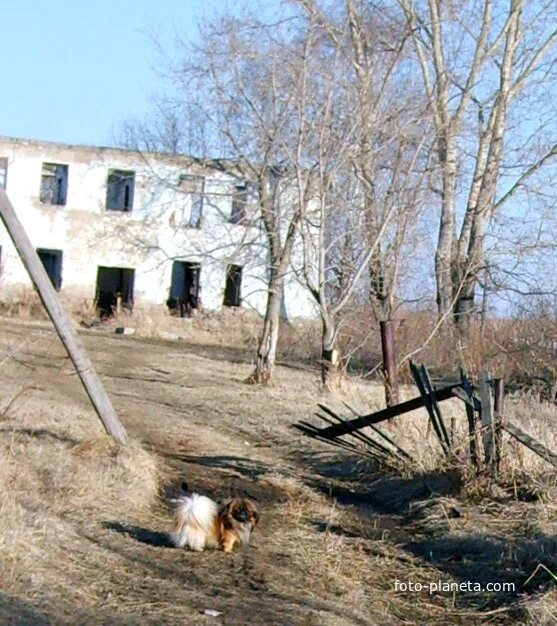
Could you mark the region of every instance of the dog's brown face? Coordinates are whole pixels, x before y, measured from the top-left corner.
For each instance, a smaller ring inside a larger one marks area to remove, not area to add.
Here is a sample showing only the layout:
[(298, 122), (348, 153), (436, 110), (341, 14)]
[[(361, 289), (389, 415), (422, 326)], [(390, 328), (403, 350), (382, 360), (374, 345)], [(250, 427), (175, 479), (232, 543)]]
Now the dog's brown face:
[(251, 533), (259, 521), (259, 513), (256, 504), (251, 500), (243, 498), (235, 498), (224, 503), (220, 510), (219, 515), (224, 531), (232, 532), (237, 536), (237, 540), (243, 545), (248, 545)]

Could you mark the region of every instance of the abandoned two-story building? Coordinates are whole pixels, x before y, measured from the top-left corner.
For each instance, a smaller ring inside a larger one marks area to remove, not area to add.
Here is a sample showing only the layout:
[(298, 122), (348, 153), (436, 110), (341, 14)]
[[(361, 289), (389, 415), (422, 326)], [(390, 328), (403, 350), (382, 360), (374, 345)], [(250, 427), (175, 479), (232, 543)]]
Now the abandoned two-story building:
[[(223, 306), (244, 307), (263, 312), (266, 300), (267, 258), (263, 233), (252, 201), (253, 191), (248, 183), (217, 162), (202, 162), (183, 156), (155, 153), (144, 153), (114, 148), (77, 146), (22, 139), (0, 137), (0, 185), (5, 189), (53, 284), (68, 299), (77, 298), (95, 305), (103, 315), (110, 315), (117, 305), (130, 308), (158, 304), (186, 317), (200, 309), (217, 310)], [(13, 298), (19, 289), (32, 287), (28, 276), (4, 228), (0, 224), (0, 299)], [(283, 307), (288, 317), (309, 317), (313, 312), (308, 293), (295, 281), (287, 281)]]

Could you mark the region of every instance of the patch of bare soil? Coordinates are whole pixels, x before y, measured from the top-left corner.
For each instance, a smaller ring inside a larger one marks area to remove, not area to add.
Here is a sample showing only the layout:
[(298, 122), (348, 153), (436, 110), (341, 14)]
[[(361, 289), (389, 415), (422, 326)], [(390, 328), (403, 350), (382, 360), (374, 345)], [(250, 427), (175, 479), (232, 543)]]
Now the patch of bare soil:
[[(525, 587), (523, 583), (539, 562), (557, 572), (557, 528), (553, 501), (547, 496), (529, 503), (517, 499), (463, 501), (461, 476), (434, 472), (406, 478), (386, 477), (349, 455), (338, 455), (293, 432), (289, 425), (312, 414), (319, 396), (315, 374), (279, 367), (276, 384), (264, 389), (243, 384), (252, 367), (243, 352), (86, 332), (83, 338), (120, 416), (132, 437), (143, 446), (124, 453), (111, 448), (55, 335), (46, 325), (3, 322), (0, 332), (0, 479), (0, 610), (0, 624), (305, 624), (318, 626), (364, 624), (554, 624), (557, 619), (557, 600), (548, 575), (543, 572)], [(218, 499), (242, 494), (257, 499), (263, 516), (250, 548), (229, 555), (216, 551), (194, 553), (170, 547), (166, 532), (171, 524), (163, 495), (166, 486), (185, 479), (190, 487)], [(429, 593), (424, 586), (441, 582), (514, 583), (515, 591)], [(370, 384), (357, 389), (358, 398), (378, 403), (378, 389)], [(424, 585), (421, 592), (398, 591), (394, 581)], [(205, 615), (204, 609), (218, 611), (218, 616)]]

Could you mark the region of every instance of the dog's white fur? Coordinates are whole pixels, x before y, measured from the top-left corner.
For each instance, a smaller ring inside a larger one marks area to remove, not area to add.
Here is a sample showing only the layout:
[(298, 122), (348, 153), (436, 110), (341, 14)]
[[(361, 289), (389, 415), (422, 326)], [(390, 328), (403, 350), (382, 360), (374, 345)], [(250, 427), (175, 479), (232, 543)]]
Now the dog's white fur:
[(218, 541), (214, 531), (215, 525), (218, 515), (218, 505), (211, 498), (195, 493), (187, 493), (173, 500), (172, 503), (178, 523), (172, 535), (172, 540), (175, 546), (180, 547), (188, 546), (191, 550), (200, 551), (206, 548), (218, 548)]

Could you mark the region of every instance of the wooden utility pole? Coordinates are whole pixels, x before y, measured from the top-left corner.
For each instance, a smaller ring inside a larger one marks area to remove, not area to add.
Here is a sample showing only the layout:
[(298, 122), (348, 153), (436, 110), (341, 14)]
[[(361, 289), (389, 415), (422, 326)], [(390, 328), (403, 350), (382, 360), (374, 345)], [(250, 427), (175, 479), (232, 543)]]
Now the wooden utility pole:
[(64, 310), (47, 274), (16, 213), (4, 190), (0, 187), (0, 216), (52, 322), (76, 369), (82, 383), (93, 405), (107, 432), (118, 444), (126, 445), (128, 440), (126, 432), (116, 414), (108, 396), (79, 337), (75, 331), (72, 322)]

